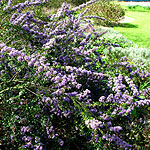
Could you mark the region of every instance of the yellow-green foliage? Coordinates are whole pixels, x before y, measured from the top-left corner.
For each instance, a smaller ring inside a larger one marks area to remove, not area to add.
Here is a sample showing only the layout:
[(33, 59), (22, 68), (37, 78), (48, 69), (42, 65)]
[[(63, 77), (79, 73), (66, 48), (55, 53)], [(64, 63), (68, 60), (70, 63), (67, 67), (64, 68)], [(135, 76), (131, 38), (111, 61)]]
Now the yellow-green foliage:
[(88, 7), (89, 11), (88, 9), (88, 15), (94, 15), (102, 17), (106, 18), (105, 19), (105, 21), (103, 21), (99, 19), (94, 19), (94, 21), (96, 24), (107, 25), (111, 25), (112, 23), (116, 23), (121, 19), (123, 18), (125, 14), (125, 10), (121, 7), (121, 5), (111, 1), (105, 0), (98, 0), (97, 2), (89, 6)]

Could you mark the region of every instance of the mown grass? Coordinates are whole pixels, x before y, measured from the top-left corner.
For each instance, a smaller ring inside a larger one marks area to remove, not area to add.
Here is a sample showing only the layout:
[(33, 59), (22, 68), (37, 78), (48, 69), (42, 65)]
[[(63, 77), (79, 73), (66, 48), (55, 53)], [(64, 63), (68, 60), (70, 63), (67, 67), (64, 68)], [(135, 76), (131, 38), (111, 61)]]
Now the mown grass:
[(143, 8), (145, 7), (137, 6), (132, 6), (130, 7), (126, 7), (126, 16), (134, 19), (134, 21), (129, 23), (122, 23), (118, 26), (115, 26), (114, 29), (115, 30), (121, 33), (127, 38), (130, 40), (131, 40), (139, 46), (142, 47), (150, 48), (150, 11), (149, 7)]

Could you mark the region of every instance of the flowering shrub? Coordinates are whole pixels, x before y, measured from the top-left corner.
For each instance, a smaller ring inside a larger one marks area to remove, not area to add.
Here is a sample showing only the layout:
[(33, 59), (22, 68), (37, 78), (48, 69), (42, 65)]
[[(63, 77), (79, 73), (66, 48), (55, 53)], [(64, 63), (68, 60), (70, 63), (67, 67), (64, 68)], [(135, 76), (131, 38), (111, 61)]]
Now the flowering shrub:
[[(48, 16), (42, 20), (35, 17), (34, 12), (25, 10), (29, 7), (38, 5), (42, 3), (41, 1), (27, 1), (11, 6), (11, 1), (6, 4), (3, 0), (1, 3), (0, 13), (2, 14), (0, 28), (2, 29), (1, 33), (0, 54), (0, 97), (3, 103), (3, 119), (2, 124), (3, 132), (2, 143), (9, 149), (33, 149), (37, 150), (42, 149), (111, 149), (130, 149), (145, 146), (148, 142), (146, 133), (140, 134), (144, 128), (144, 124), (138, 122), (139, 120), (143, 121), (147, 116), (150, 96), (149, 95), (150, 87), (149, 82), (150, 74), (132, 65), (124, 58), (114, 64), (105, 65), (97, 50), (100, 49), (100, 44), (97, 43), (100, 39), (101, 34), (96, 33), (89, 20), (92, 16), (84, 17), (86, 11), (78, 14), (75, 12), (95, 2), (94, 0), (88, 2), (72, 9), (64, 3), (57, 13)], [(135, 128), (136, 124), (132, 125), (136, 118), (141, 131)], [(93, 33), (85, 34), (86, 29), (90, 26)], [(81, 27), (81, 22), (87, 22), (87, 26)], [(138, 140), (134, 139), (137, 135)]]

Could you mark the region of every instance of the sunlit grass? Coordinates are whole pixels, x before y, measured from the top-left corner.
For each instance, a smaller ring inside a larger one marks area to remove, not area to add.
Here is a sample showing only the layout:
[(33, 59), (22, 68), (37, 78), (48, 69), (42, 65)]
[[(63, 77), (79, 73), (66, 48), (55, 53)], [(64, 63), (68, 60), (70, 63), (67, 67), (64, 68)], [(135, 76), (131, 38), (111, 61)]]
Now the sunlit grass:
[(126, 11), (126, 16), (130, 17), (134, 19), (134, 21), (129, 23), (123, 23), (116, 27), (114, 27), (114, 30), (119, 31), (121, 33), (130, 40), (131, 40), (137, 44), (138, 46), (143, 47), (150, 48), (150, 9), (149, 11), (147, 6), (147, 9), (140, 7), (132, 7), (129, 9), (128, 7)]

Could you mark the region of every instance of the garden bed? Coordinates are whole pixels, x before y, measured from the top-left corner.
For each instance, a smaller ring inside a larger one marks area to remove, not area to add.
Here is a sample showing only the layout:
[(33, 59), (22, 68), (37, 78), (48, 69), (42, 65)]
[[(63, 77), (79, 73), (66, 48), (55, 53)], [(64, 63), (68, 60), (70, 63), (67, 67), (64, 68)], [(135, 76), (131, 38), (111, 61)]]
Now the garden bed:
[[(6, 149), (11, 149), (58, 150), (87, 149), (85, 150), (108, 149), (149, 149), (149, 138), (150, 134), (149, 130), (150, 98), (150, 74), (145, 66), (134, 62), (119, 51), (119, 53), (114, 49), (130, 49), (130, 47), (136, 48), (132, 42), (122, 36), (120, 33), (105, 29), (93, 27), (89, 20), (91, 18), (96, 18), (96, 16), (84, 16), (85, 12), (80, 11), (96, 1), (91, 0), (85, 4), (72, 8), (68, 5), (64, 3), (58, 11), (47, 16), (40, 14), (41, 9), (25, 9), (33, 5), (39, 5), (41, 1), (33, 2), (27, 2), (13, 6), (2, 1), (0, 11), (0, 25), (3, 30), (0, 37), (0, 96), (2, 103), (3, 110), (2, 119), (2, 136), (0, 140)], [(86, 22), (83, 27), (82, 21)]]

